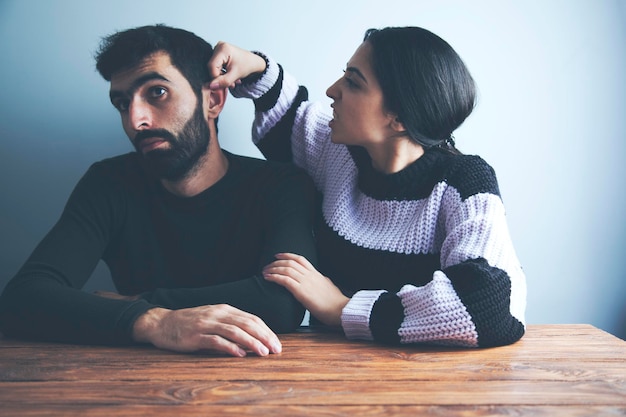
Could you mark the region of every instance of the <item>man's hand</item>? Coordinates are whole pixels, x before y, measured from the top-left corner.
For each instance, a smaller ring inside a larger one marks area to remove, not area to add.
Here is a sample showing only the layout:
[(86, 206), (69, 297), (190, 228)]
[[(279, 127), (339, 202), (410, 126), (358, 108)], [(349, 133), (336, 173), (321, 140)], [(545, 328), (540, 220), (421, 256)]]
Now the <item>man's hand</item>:
[(331, 280), (317, 271), (304, 256), (287, 253), (276, 254), (277, 260), (265, 267), (263, 273), (265, 279), (281, 285), (291, 292), (297, 300), (317, 318), (325, 324), (333, 326), (341, 326), (341, 314), (349, 299), (333, 284)]
[(260, 318), (231, 306), (224, 305), (210, 305), (178, 310), (171, 310), (160, 308), (153, 308), (138, 318), (133, 327), (133, 337), (135, 341), (151, 343), (159, 348), (181, 352), (210, 351), (224, 353), (240, 357), (246, 356), (248, 350), (260, 356), (265, 356), (271, 353), (280, 353), (282, 349), (279, 339)]
[(209, 71), (213, 79), (210, 85), (211, 90), (216, 90), (229, 87), (230, 89), (240, 82), (240, 80), (254, 74), (259, 74), (265, 71), (266, 65), (265, 60), (261, 57), (251, 52), (230, 44), (220, 41), (216, 45), (212, 56), (208, 64)]

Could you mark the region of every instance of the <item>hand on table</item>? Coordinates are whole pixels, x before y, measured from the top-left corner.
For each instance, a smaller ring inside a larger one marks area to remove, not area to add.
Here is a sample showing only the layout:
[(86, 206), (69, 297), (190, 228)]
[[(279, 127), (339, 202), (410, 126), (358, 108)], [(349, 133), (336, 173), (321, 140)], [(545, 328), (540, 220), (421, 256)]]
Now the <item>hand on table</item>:
[(271, 353), (280, 353), (282, 349), (279, 339), (265, 323), (258, 317), (226, 304), (219, 305), (209, 305), (177, 310), (170, 310), (157, 307), (149, 310), (137, 319), (133, 328), (133, 339), (138, 342), (149, 342), (159, 348), (181, 352), (209, 351), (218, 352), (240, 357), (246, 356), (248, 350), (260, 356), (265, 356)]
[(314, 316), (325, 324), (333, 326), (341, 325), (341, 312), (349, 300), (332, 282), (331, 280), (318, 272), (304, 256), (288, 253), (276, 254), (276, 260), (264, 268), (263, 273), (265, 279), (281, 285), (291, 292), (297, 300), (301, 302)]

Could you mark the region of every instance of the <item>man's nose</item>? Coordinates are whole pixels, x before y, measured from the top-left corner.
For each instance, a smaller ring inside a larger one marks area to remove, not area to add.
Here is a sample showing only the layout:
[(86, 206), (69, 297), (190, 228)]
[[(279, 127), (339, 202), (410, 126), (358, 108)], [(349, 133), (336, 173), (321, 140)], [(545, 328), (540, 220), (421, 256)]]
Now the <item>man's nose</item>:
[(130, 127), (134, 130), (142, 130), (151, 128), (152, 118), (152, 114), (150, 109), (147, 104), (140, 100), (133, 100), (129, 105), (129, 121)]

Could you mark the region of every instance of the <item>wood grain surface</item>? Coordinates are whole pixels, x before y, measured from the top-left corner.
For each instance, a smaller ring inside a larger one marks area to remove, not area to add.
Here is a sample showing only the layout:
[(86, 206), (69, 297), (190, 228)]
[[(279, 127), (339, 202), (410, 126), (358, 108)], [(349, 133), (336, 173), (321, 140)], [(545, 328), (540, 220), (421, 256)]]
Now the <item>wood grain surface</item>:
[(305, 331), (281, 336), (283, 353), (266, 357), (233, 358), (209, 354), (178, 354), (144, 346), (118, 347), (86, 346), (28, 342), (0, 338), (0, 415), (5, 416), (254, 416), (373, 416), (377, 415), (420, 416), (626, 416), (626, 342), (589, 325), (530, 325), (523, 339), (512, 346), (474, 350), (425, 346), (388, 346), (346, 340), (341, 334)]

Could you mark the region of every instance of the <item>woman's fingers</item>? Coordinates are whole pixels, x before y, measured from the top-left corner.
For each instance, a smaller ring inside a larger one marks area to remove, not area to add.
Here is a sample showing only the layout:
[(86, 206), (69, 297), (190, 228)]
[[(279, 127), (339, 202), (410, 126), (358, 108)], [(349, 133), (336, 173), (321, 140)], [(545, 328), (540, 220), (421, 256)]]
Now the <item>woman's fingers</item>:
[(306, 257), (299, 255), (291, 253), (279, 253), (275, 255), (276, 259), (281, 260), (285, 260), (294, 262), (309, 270), (315, 269), (307, 259)]
[(264, 272), (263, 275), (266, 280), (280, 285), (284, 287), (293, 294), (295, 295), (299, 282), (295, 279), (287, 275), (280, 274), (278, 273)]
[(276, 273), (283, 274), (291, 277), (297, 279), (299, 275), (303, 275), (309, 272), (317, 272), (316, 270), (304, 256), (291, 253), (280, 253), (275, 255), (277, 260), (266, 266), (263, 272)]
[(285, 275), (295, 279), (307, 272), (302, 266), (297, 263), (293, 261), (276, 261), (266, 266), (263, 270), (263, 273), (271, 273)]

